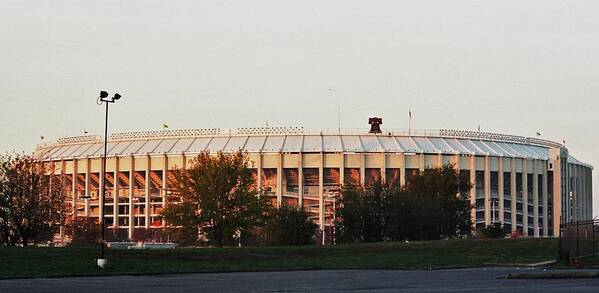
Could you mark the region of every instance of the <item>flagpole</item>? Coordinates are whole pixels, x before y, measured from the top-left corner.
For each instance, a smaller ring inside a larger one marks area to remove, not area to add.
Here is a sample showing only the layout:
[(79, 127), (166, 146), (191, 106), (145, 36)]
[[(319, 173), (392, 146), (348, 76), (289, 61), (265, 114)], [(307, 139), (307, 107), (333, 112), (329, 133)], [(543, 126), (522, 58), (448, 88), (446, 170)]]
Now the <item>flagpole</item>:
[(409, 123), (408, 134), (410, 137), (411, 133), (411, 119), (412, 117), (411, 110), (409, 110)]

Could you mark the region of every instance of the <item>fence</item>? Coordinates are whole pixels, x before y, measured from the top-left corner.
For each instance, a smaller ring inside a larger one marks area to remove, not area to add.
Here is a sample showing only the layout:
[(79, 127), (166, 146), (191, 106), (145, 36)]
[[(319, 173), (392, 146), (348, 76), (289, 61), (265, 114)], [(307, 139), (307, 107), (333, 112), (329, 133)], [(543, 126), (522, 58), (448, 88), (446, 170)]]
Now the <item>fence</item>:
[(587, 256), (591, 256), (599, 254), (599, 220), (591, 220), (587, 221), (583, 221), (560, 224), (559, 251), (559, 256), (560, 260), (568, 260), (576, 259)]

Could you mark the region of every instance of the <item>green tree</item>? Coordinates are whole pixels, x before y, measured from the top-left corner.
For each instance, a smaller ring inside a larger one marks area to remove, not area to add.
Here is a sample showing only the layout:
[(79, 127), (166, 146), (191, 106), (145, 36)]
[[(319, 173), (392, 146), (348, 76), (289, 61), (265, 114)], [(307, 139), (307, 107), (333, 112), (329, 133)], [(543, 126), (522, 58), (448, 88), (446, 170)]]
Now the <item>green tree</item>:
[(176, 173), (173, 192), (181, 198), (181, 202), (170, 204), (162, 214), (170, 225), (178, 226), (187, 231), (193, 231), (197, 227), (206, 234), (211, 243), (220, 247), (226, 244), (234, 244), (234, 235), (264, 224), (266, 215), (270, 207), (270, 203), (267, 197), (262, 195), (255, 187), (255, 181), (250, 169), (248, 168), (249, 160), (247, 155), (239, 151), (232, 154), (203, 152), (193, 159), (189, 168)]
[(25, 247), (31, 242), (36, 243), (49, 240), (63, 222), (65, 209), (64, 198), (61, 193), (60, 179), (53, 175), (53, 171), (50, 167), (27, 155), (9, 155), (0, 157), (0, 225), (5, 243), (12, 244), (19, 242)]
[(428, 169), (409, 178), (405, 187), (400, 187), (397, 181), (386, 184), (381, 181), (375, 181), (365, 187), (348, 187), (342, 189), (339, 213), (341, 220), (338, 225), (341, 241), (379, 241), (389, 239), (397, 240), (408, 239), (422, 240), (427, 239), (435, 239), (468, 235), (471, 228), (470, 211), (471, 207), (466, 193), (460, 191), (469, 190), (471, 184), (455, 170), (452, 165), (445, 165), (437, 169)]
[(91, 245), (98, 244), (100, 240), (100, 228), (97, 220), (93, 218), (89, 217), (76, 217), (70, 226), (70, 231), (72, 239), (69, 245)]
[(391, 200), (395, 216), (391, 217), (392, 221), (389, 224), (388, 230), (395, 231), (389, 236), (394, 239), (414, 239), (418, 240), (465, 236), (470, 234), (471, 225), (470, 212), (471, 208), (467, 194), (460, 191), (469, 190), (470, 184), (466, 178), (459, 175), (453, 165), (447, 164), (440, 168), (428, 169), (408, 179), (405, 187), (396, 192)]
[(314, 236), (317, 226), (310, 218), (303, 208), (290, 205), (283, 205), (277, 209), (273, 209), (269, 216), (268, 223), (265, 227), (265, 231), (269, 239), (268, 243), (272, 245), (304, 245), (314, 243)]
[(484, 238), (495, 239), (505, 238), (506, 234), (502, 224), (498, 222), (497, 222), (486, 226), (481, 232), (482, 232), (480, 236)]

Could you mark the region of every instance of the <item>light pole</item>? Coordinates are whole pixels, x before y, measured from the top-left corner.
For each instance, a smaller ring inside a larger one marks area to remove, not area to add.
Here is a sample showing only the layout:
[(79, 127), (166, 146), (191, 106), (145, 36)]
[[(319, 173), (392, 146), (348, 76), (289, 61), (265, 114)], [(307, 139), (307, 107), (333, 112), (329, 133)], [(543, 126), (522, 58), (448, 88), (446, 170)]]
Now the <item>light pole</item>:
[(105, 210), (106, 172), (107, 150), (107, 139), (108, 141), (107, 132), (108, 127), (109, 107), (109, 103), (114, 103), (121, 98), (121, 94), (115, 93), (113, 97), (109, 98), (107, 91), (101, 91), (100, 95), (96, 101), (98, 105), (105, 103), (105, 116), (104, 139), (104, 152), (102, 162), (102, 181), (100, 193), (102, 195), (100, 207), (100, 211), (99, 215), (101, 215), (100, 219), (101, 231), (101, 240), (100, 247), (101, 245), (100, 257), (97, 261), (98, 266), (102, 269), (106, 267), (108, 261), (105, 257), (104, 253), (105, 243), (105, 215), (104, 217)]
[[(331, 226), (332, 226), (332, 236), (331, 234), (332, 240), (332, 244), (336, 246), (336, 225), (335, 227), (336, 219), (336, 199), (335, 195), (339, 192), (330, 191), (328, 194), (327, 198), (332, 200), (332, 206), (333, 210)], [(326, 230), (326, 226), (325, 224), (325, 229), (323, 229), (323, 236), (322, 245), (325, 245), (325, 235), (324, 231)]]
[(492, 198), (490, 199), (492, 211), (492, 223), (493, 225), (496, 221), (495, 208), (495, 204), (498, 203), (499, 200), (495, 198)]

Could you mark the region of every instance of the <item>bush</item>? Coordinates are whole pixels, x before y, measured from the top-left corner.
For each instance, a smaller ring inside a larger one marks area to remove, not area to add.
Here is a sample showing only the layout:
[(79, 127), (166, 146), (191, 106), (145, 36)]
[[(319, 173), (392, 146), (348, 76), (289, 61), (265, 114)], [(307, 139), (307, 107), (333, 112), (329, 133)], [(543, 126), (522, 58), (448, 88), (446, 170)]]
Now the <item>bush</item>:
[(314, 243), (314, 235), (317, 225), (310, 220), (308, 214), (300, 207), (288, 205), (284, 205), (277, 209), (273, 209), (268, 220), (265, 230), (268, 239), (267, 243), (271, 245), (304, 245)]
[(72, 239), (70, 245), (89, 245), (98, 244), (100, 239), (100, 228), (98, 223), (95, 218), (83, 217), (78, 217), (71, 223), (71, 231), (70, 231)]
[(484, 238), (492, 239), (496, 239), (505, 238), (506, 234), (501, 223), (497, 222), (492, 224), (485, 227), (481, 232), (481, 236)]

